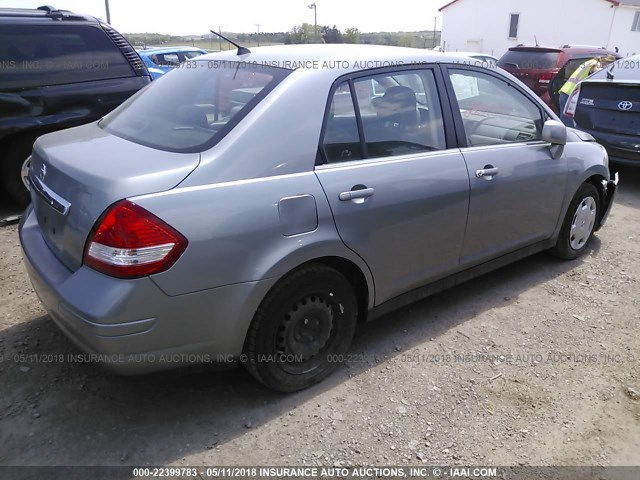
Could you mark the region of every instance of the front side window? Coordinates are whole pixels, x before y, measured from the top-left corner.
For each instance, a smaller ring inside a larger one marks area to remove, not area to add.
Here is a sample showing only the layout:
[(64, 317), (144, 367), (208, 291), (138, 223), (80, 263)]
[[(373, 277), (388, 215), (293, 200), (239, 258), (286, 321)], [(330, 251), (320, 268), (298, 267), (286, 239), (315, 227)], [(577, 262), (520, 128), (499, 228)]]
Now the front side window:
[(7, 89), (49, 85), (58, 85), (131, 76), (135, 73), (123, 55), (113, 42), (98, 25), (70, 25), (61, 23), (42, 25), (3, 25), (0, 31), (0, 88)]
[(449, 69), (449, 74), (462, 119), (468, 146), (476, 146), (491, 145), (540, 140), (542, 131), (543, 119), (541, 112), (538, 106), (521, 92), (504, 81), (489, 74), (470, 70)]
[(238, 62), (209, 61), (196, 59), (184, 63), (178, 68), (158, 81), (153, 82), (143, 90), (129, 99), (100, 122), (100, 126), (111, 133), (136, 143), (162, 150), (180, 152), (197, 152), (206, 150), (218, 142), (279, 83), (292, 71), (288, 70)]
[[(363, 158), (378, 158), (445, 149), (446, 143), (440, 102), (432, 70), (411, 70), (388, 73), (354, 79), (352, 92), (347, 81), (340, 85), (333, 95), (323, 143), (323, 147), (326, 159), (330, 162), (353, 160)], [(361, 123), (363, 138), (359, 137), (358, 118)], [(359, 116), (357, 117), (353, 100), (355, 95)]]

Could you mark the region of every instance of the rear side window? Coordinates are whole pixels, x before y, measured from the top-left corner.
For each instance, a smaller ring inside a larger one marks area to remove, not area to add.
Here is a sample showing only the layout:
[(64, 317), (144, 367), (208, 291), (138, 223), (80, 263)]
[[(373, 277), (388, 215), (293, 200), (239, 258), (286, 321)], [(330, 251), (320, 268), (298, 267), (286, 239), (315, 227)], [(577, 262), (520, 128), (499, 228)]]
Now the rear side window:
[[(432, 70), (407, 70), (354, 79), (353, 84), (353, 93), (347, 82), (342, 83), (335, 91), (332, 99), (323, 142), (323, 149), (328, 162), (337, 162), (355, 160), (363, 158), (378, 158), (445, 149), (446, 143), (440, 103)], [(361, 122), (363, 138), (360, 137), (358, 129), (358, 117)], [(357, 117), (353, 99), (355, 95), (359, 115)]]
[(180, 64), (181, 61), (177, 52), (173, 53), (158, 54), (151, 58), (157, 65), (164, 66), (174, 67)]
[[(355, 80), (354, 84), (362, 121), (368, 156), (372, 158), (391, 156), (444, 149), (446, 145), (442, 116), (433, 73), (429, 70), (422, 71), (407, 71), (390, 74), (383, 74), (368, 78)], [(382, 94), (368, 90), (370, 84), (377, 85)]]
[(327, 122), (324, 136), (323, 147), (326, 159), (329, 163), (357, 160), (363, 158), (355, 111), (350, 88), (348, 82), (342, 82), (335, 91), (330, 107), (329, 117)]
[(130, 76), (134, 74), (132, 68), (117, 47), (98, 25), (84, 25), (52, 24), (50, 25), (3, 25), (0, 31), (0, 88), (7, 89), (51, 85), (57, 85)]
[(560, 52), (531, 51), (515, 50), (508, 50), (501, 58), (497, 64), (502, 68), (507, 67), (523, 69), (552, 69), (556, 67)]
[(177, 152), (199, 152), (210, 148), (220, 140), (279, 83), (292, 71), (283, 69), (245, 63), (195, 59), (183, 63), (176, 69), (154, 82), (124, 103), (101, 121), (100, 126), (111, 133), (133, 142), (161, 150)]

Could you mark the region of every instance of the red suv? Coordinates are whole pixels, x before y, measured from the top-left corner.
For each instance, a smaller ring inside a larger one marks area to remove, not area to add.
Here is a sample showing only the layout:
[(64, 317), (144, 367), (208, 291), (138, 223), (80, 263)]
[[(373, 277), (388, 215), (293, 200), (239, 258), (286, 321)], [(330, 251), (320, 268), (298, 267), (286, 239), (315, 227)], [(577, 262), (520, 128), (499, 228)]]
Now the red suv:
[(552, 109), (557, 110), (558, 102), (558, 91), (579, 65), (592, 58), (606, 56), (621, 57), (616, 53), (608, 50), (603, 47), (578, 45), (574, 46), (568, 45), (559, 48), (536, 46), (519, 45), (509, 49), (500, 59), (497, 65), (515, 76), (542, 98)]

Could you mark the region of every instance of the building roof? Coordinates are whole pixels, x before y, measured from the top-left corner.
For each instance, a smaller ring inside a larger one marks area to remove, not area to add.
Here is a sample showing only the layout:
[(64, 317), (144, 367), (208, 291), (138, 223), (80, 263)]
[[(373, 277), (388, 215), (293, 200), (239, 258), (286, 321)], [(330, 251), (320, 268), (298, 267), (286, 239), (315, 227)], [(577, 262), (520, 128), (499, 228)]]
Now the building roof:
[[(612, 4), (617, 7), (621, 5), (626, 6), (640, 6), (640, 0), (603, 0)], [(453, 0), (442, 7), (438, 10), (441, 12), (450, 6), (460, 1), (461, 0)]]

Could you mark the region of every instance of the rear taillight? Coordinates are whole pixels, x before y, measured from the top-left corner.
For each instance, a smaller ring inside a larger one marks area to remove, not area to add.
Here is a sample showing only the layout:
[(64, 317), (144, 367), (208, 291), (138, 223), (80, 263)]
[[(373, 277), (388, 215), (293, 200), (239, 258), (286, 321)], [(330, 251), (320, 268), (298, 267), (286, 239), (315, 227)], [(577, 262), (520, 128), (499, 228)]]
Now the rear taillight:
[(573, 118), (577, 107), (580, 91), (580, 84), (574, 90), (569, 98), (566, 103), (564, 111), (564, 115)]
[(554, 74), (555, 73), (550, 72), (541, 73), (538, 79), (538, 83), (542, 84), (547, 85), (549, 84)]
[(126, 199), (112, 205), (96, 223), (85, 246), (84, 264), (107, 275), (122, 278), (135, 278), (159, 273), (171, 267), (187, 247), (188, 241), (183, 235), (151, 213)]

